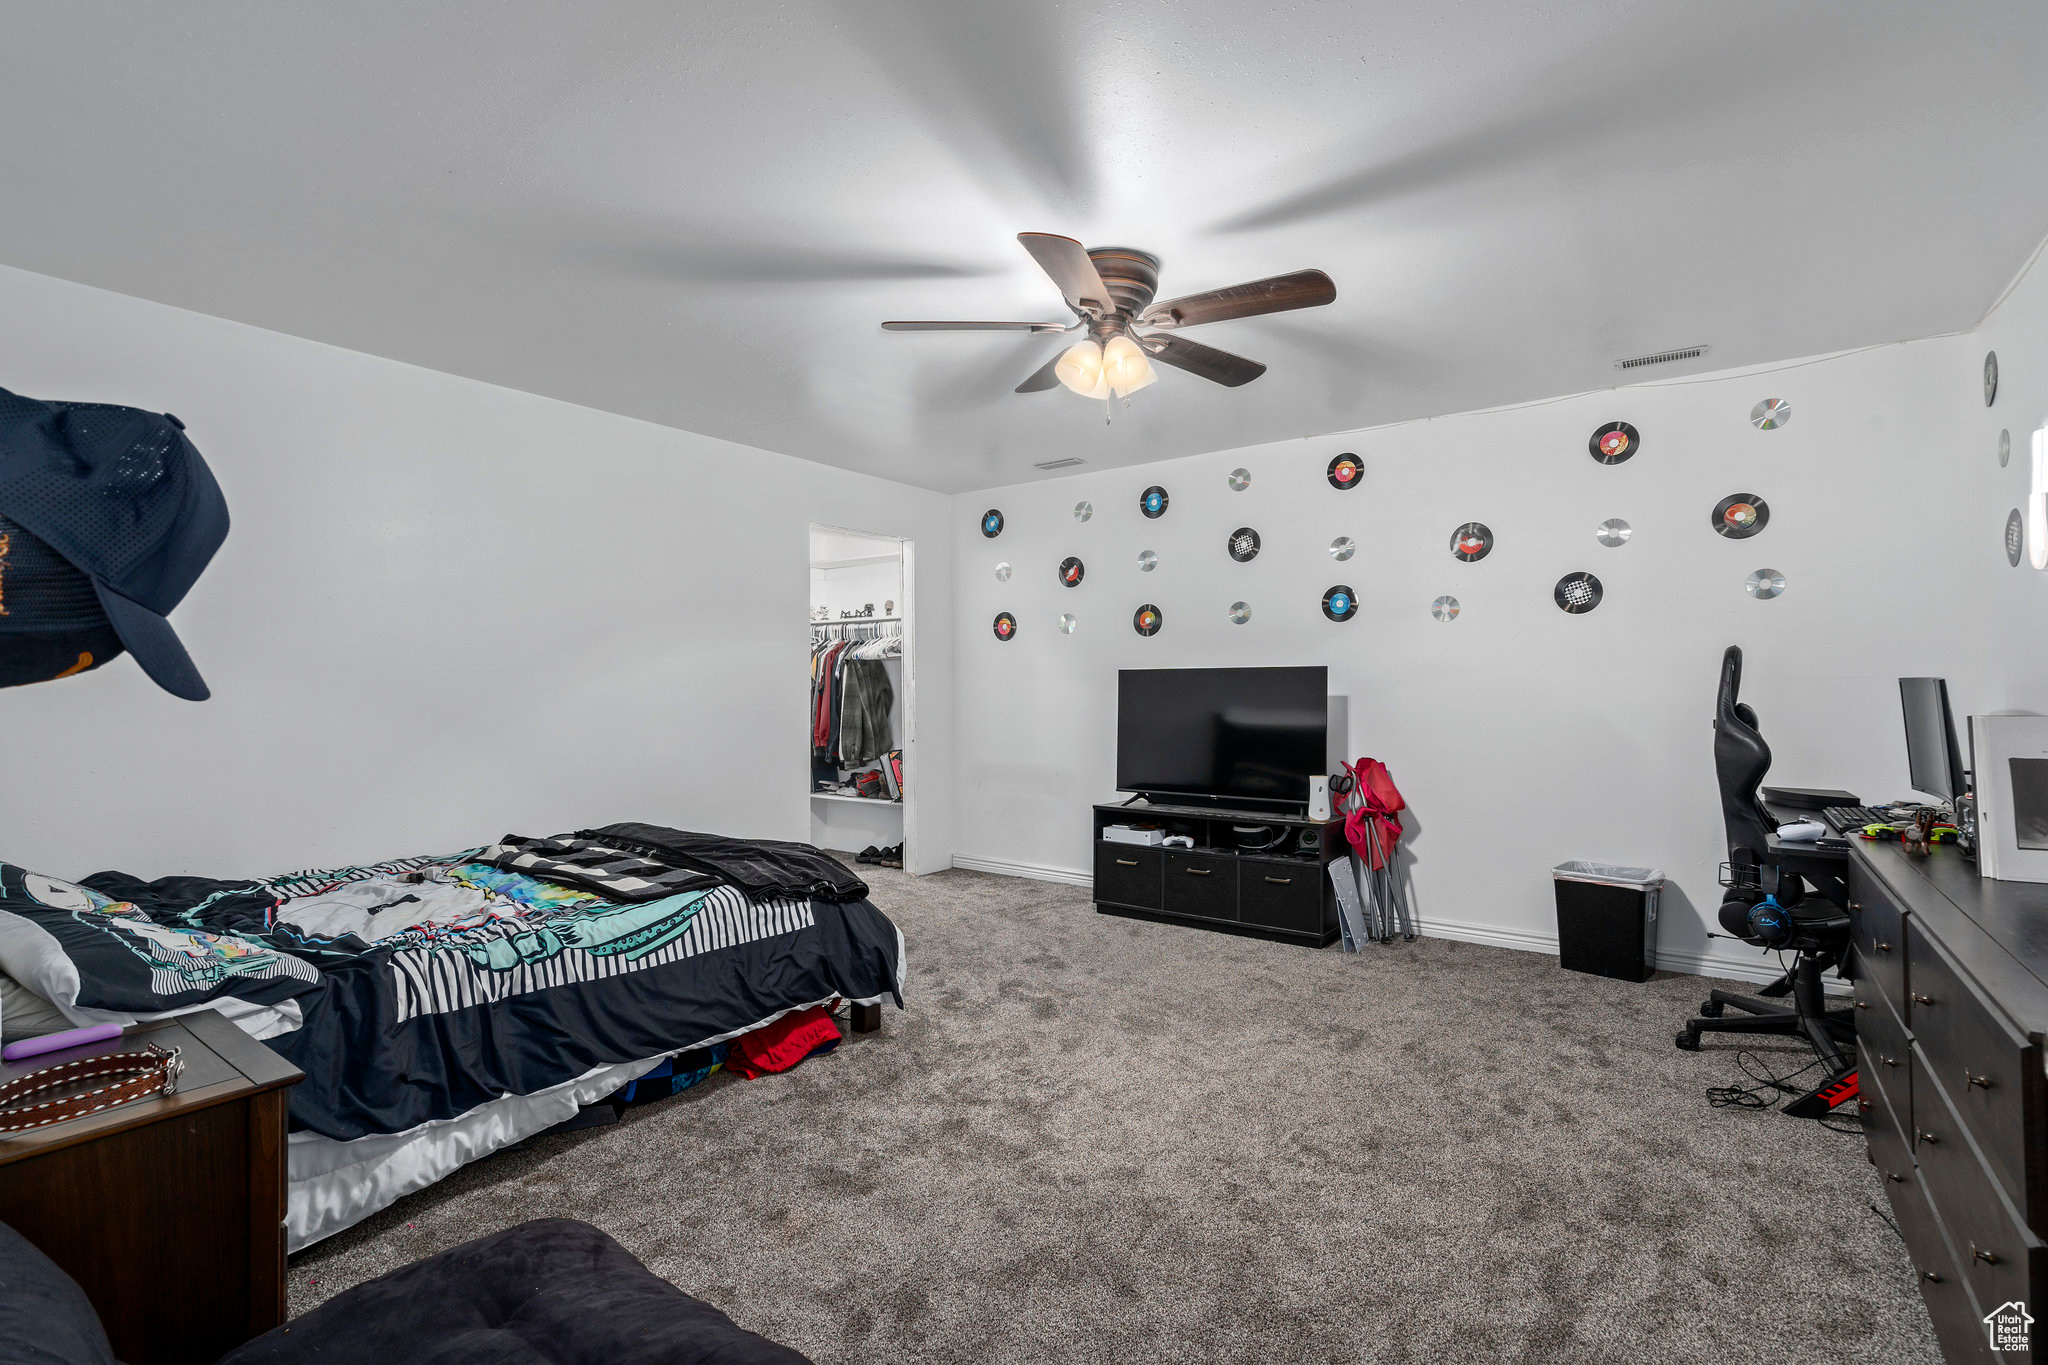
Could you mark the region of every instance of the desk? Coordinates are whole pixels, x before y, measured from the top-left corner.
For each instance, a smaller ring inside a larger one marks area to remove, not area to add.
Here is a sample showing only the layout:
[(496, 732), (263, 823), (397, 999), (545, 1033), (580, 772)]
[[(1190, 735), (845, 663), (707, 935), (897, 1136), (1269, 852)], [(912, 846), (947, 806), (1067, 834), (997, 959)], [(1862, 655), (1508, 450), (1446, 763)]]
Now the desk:
[(1925, 859), (1906, 855), (1897, 843), (1855, 840), (1846, 854), (1862, 1108), (1870, 1160), (1878, 1167), (1947, 1359), (2009, 1362), (2037, 1358), (2024, 1352), (1990, 1353), (1984, 1316), (2016, 1300), (2044, 1318), (2035, 1331), (2048, 1333), (2048, 1090), (2048, 885), (1987, 881), (1952, 846), (1939, 846)]
[(184, 1069), (176, 1093), (0, 1138), (0, 1217), (78, 1282), (98, 1313), (118, 1358), (132, 1365), (168, 1365), (213, 1361), (236, 1345), (283, 1322), (285, 1306), (286, 1091), (303, 1073), (209, 1009), (169, 1021), (133, 1026), (117, 1039), (0, 1066), (0, 1082), (72, 1058), (139, 1049), (149, 1043), (180, 1048)]

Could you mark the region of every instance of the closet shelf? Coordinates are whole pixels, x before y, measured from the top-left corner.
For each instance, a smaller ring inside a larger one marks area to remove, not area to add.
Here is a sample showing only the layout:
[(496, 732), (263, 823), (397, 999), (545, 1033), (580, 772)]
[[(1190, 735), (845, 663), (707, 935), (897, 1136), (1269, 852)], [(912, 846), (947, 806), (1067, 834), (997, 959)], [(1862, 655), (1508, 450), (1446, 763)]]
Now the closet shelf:
[(850, 796), (834, 793), (822, 793), (814, 792), (810, 794), (813, 799), (852, 802), (867, 806), (885, 806), (901, 808), (902, 803), (900, 799), (890, 799)]

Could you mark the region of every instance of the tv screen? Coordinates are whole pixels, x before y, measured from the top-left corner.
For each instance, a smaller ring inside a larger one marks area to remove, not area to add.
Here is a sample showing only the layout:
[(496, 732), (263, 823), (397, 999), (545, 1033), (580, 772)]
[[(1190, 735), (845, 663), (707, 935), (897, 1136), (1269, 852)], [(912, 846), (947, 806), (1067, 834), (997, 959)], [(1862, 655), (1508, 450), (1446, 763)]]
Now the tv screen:
[(1124, 791), (1268, 803), (1307, 801), (1310, 775), (1328, 772), (1328, 683), (1326, 667), (1291, 667), (1122, 670), (1119, 675), (1117, 788)]

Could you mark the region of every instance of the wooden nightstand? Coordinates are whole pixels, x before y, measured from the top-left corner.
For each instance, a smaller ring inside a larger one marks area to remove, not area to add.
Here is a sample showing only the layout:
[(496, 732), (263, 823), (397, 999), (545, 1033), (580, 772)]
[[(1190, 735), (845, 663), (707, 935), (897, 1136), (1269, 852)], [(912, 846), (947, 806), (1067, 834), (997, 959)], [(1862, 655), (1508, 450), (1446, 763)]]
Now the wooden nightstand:
[(169, 1021), (134, 1026), (118, 1040), (0, 1065), (0, 1083), (61, 1060), (157, 1045), (180, 1048), (184, 1067), (177, 1092), (60, 1124), (0, 1137), (0, 1219), (21, 1233), (81, 1285), (101, 1317), (117, 1357), (130, 1365), (174, 1365), (209, 1361), (285, 1320), (286, 1091), (303, 1073), (210, 1009)]

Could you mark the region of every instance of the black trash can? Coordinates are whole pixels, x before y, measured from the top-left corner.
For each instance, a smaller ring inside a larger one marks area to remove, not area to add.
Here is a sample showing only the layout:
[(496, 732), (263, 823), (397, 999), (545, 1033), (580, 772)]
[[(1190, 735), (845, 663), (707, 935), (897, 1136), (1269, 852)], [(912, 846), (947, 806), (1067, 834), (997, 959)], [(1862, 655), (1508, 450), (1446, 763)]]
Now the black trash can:
[(1646, 981), (1655, 969), (1655, 946), (1659, 901), (1664, 879), (1661, 870), (1573, 860), (1553, 868), (1561, 967), (1566, 969), (1635, 982)]

